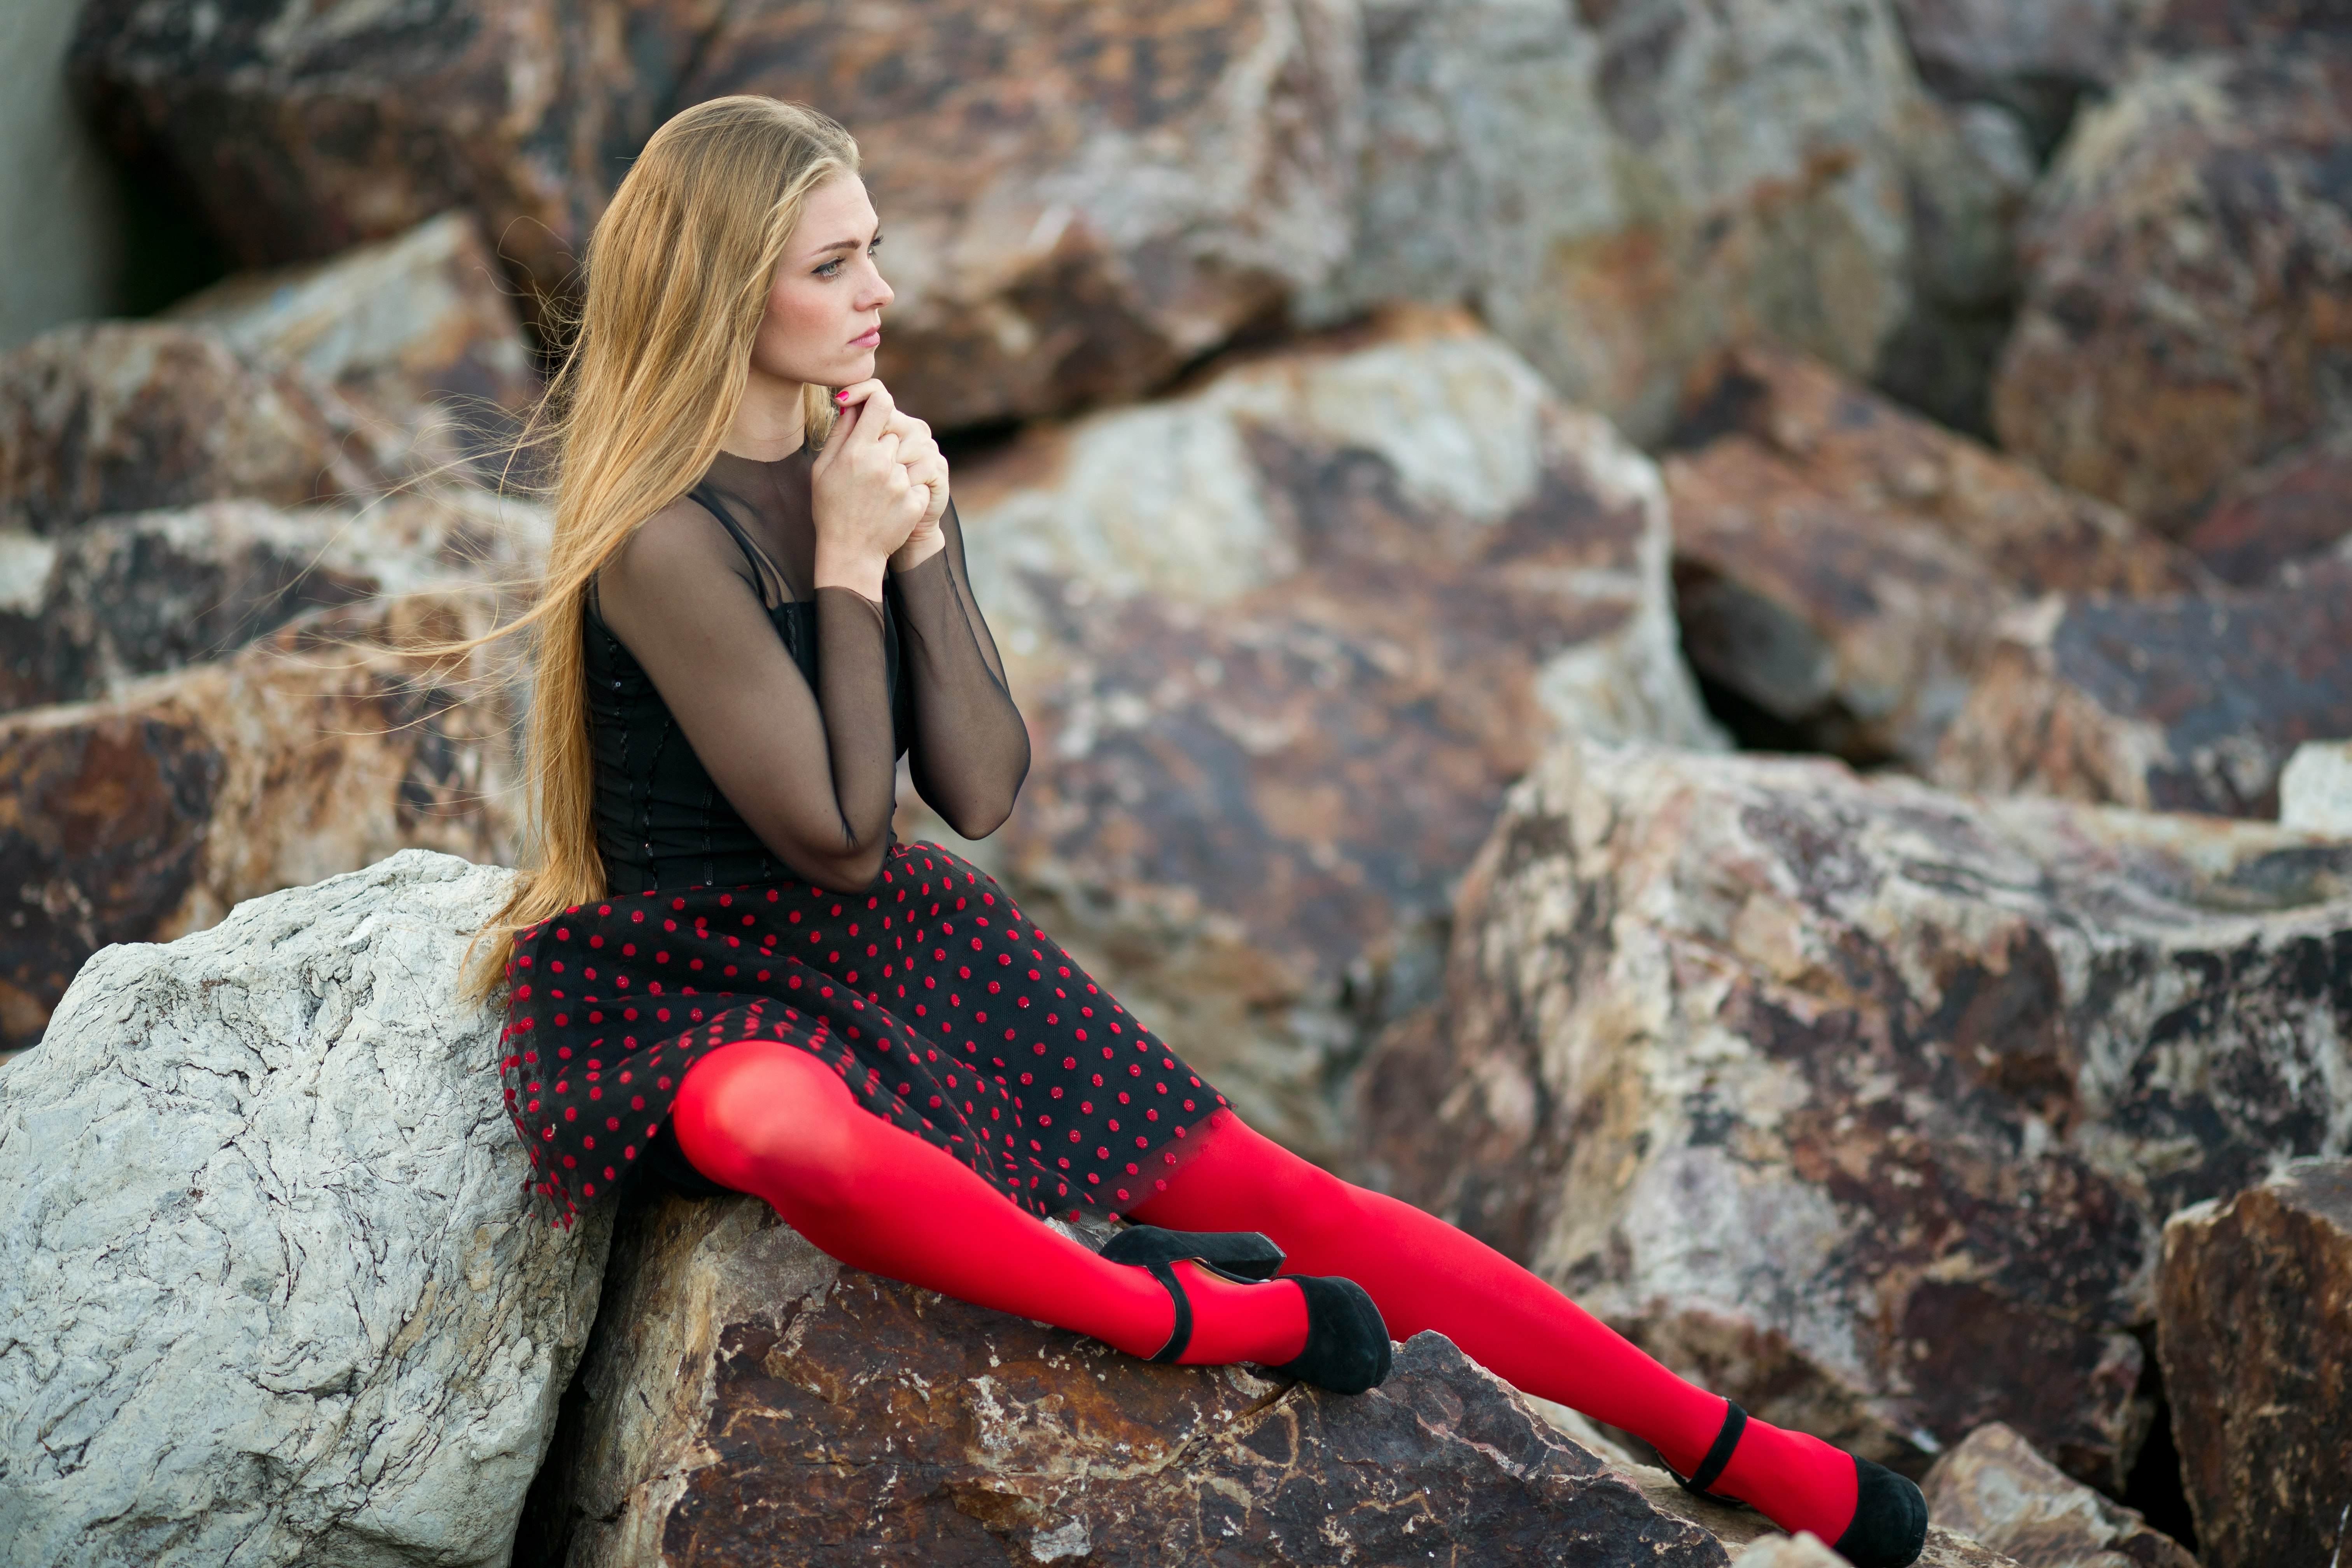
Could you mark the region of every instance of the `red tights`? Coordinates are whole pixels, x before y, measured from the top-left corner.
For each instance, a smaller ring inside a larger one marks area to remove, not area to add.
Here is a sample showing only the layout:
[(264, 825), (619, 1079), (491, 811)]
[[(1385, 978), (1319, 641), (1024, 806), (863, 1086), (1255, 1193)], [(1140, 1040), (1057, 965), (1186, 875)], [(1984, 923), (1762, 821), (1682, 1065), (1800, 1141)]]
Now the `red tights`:
[[(847, 1264), (1015, 1315), (1051, 1321), (1143, 1357), (1157, 1352), (1171, 1333), (1174, 1309), (1166, 1292), (1141, 1268), (1108, 1263), (1023, 1211), (955, 1158), (864, 1111), (828, 1067), (793, 1047), (753, 1040), (709, 1054), (687, 1074), (675, 1108), (677, 1135), (691, 1163), (716, 1182), (761, 1196), (815, 1246)], [(1220, 1112), (1202, 1146), (1163, 1192), (1129, 1212), (1131, 1219), (1177, 1230), (1263, 1231), (1288, 1254), (1285, 1272), (1348, 1277), (1371, 1294), (1395, 1339), (1434, 1329), (1510, 1384), (1641, 1435), (1683, 1474), (1694, 1471), (1721, 1428), (1726, 1403), (1676, 1376), (1531, 1274), (1459, 1230), (1406, 1204), (1341, 1182)], [(1752, 1419), (1714, 1489), (1749, 1500), (1782, 1527), (1837, 1541), (1854, 1514), (1857, 1486), (1853, 1460), (1828, 1444)], [(1279, 1283), (1242, 1285), (1181, 1264), (1196, 1321), (1185, 1363), (1284, 1363), (1303, 1350), (1307, 1324), (1301, 1294)]]

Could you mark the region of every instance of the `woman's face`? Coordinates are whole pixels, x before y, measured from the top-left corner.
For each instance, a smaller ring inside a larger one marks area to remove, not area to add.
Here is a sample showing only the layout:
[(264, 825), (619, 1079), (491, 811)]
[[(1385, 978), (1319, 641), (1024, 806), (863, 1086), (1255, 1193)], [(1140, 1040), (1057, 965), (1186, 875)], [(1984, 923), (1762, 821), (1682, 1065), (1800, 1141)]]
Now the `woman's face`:
[(775, 277), (751, 354), (754, 372), (782, 381), (840, 387), (871, 377), (880, 337), (880, 312), (895, 297), (876, 266), (875, 252), (880, 242), (878, 221), (861, 178), (845, 174), (825, 182), (810, 194)]

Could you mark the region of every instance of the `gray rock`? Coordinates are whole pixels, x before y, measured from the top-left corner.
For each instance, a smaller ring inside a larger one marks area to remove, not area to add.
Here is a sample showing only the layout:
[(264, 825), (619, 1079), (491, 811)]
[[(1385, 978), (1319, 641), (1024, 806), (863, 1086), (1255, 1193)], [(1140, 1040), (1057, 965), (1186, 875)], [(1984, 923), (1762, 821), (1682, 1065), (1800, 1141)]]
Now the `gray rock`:
[(2195, 1557), (2173, 1539), (2151, 1528), (2143, 1516), (2066, 1476), (2009, 1426), (1991, 1422), (1939, 1458), (1923, 1485), (1933, 1521), (2011, 1556), (2024, 1568), (2198, 1568)]
[(2281, 825), (2289, 829), (2352, 838), (2352, 741), (2313, 741), (2297, 747), (2282, 770), (2279, 784)]
[(1573, 402), (1607, 413), (1640, 442), (1664, 435), (1684, 373), (1726, 342), (1759, 331), (1854, 374), (1867, 374), (1911, 302), (1910, 169), (1918, 140), (1949, 132), (1918, 87), (1886, 0), (1654, 0), (1569, 5), (1557, 0), (1374, 0), (1367, 5), (1369, 134), (1352, 259), (1309, 310), (1334, 316), (1375, 299), (1466, 300)]
[(2000, 103), (2026, 120), (2043, 150), (2056, 144), (2084, 92), (2111, 85), (2127, 68), (2136, 20), (2150, 7), (2150, 0), (1895, 0), (1922, 77), (1937, 92), (1957, 101), (1979, 100)]
[(166, 318), (215, 329), (240, 353), (262, 362), (296, 364), (411, 445), (406, 457), (415, 466), (435, 466), (490, 447), (540, 395), (541, 384), (502, 268), (468, 213), (449, 211), (394, 238), (353, 248), (320, 264), (236, 275), (173, 306)]
[(1865, 781), (1827, 763), (1592, 747), (1559, 750), (1517, 792), (1465, 884), (1442, 1006), (1397, 1028), (1376, 1050), (1362, 1089), (1364, 1170), (1527, 1262), (1672, 1364), (1759, 1414), (1915, 1468), (1989, 1420), (2004, 1420), (2076, 1478), (2119, 1491), (2153, 1413), (2140, 1338), (2154, 1320), (2158, 1229), (2179, 1205), (2239, 1190), (2286, 1159), (2352, 1147), (2352, 849), (2262, 825), (1950, 796), (1898, 778)]
[(499, 1100), (493, 1015), (457, 1006), (451, 988), (467, 940), (505, 893), (506, 872), (408, 851), (368, 869), (247, 903), (215, 929), (169, 945), (110, 948), (85, 969), (42, 1047), (0, 1068), (0, 1555), (9, 1563), (331, 1565), (334, 1568), (501, 1565), (595, 1308), (609, 1225), (558, 1233), (525, 1213), (525, 1159)]

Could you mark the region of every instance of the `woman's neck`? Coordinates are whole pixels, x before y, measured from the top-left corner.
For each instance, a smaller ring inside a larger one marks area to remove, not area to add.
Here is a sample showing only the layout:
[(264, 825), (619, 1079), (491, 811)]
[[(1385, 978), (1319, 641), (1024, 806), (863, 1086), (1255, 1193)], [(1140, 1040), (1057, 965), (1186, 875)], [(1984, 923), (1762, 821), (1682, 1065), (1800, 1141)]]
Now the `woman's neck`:
[(783, 383), (753, 373), (735, 417), (720, 443), (721, 451), (763, 463), (777, 461), (799, 449), (803, 441), (803, 388), (800, 383)]

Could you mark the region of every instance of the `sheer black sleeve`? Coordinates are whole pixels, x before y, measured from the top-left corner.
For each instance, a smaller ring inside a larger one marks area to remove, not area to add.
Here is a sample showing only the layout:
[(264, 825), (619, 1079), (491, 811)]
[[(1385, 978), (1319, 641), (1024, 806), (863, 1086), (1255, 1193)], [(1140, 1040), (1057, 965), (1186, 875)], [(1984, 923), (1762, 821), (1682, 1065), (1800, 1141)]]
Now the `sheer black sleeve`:
[(999, 654), (971, 592), (958, 516), (951, 502), (942, 521), (945, 545), (918, 566), (892, 575), (900, 597), (915, 728), (909, 742), (910, 776), (926, 803), (966, 839), (985, 837), (1009, 816), (1031, 759), (1026, 727), (1009, 692)]
[(599, 615), (646, 671), (712, 781), (769, 849), (795, 870), (829, 888), (861, 890), (877, 877), (889, 841), (895, 760), (881, 605), (847, 588), (822, 588), (815, 595), (820, 689), (813, 693), (768, 618), (751, 565), (721, 525), (698, 505), (682, 500), (646, 523), (604, 569), (597, 584)]

